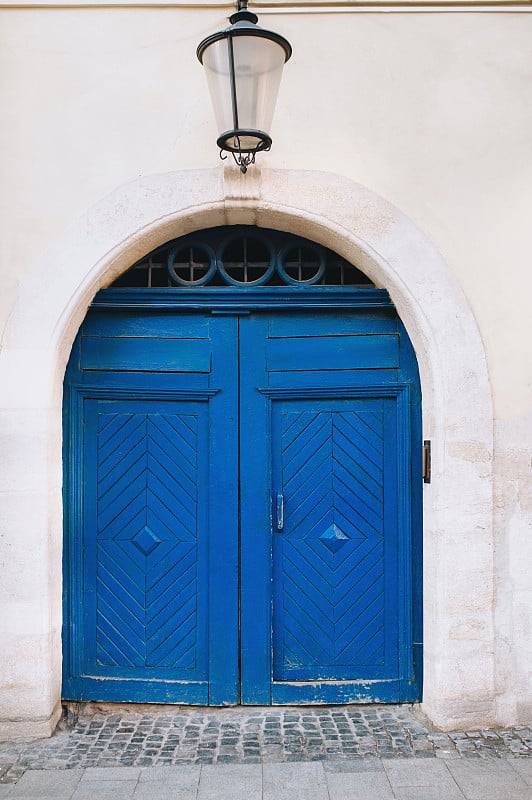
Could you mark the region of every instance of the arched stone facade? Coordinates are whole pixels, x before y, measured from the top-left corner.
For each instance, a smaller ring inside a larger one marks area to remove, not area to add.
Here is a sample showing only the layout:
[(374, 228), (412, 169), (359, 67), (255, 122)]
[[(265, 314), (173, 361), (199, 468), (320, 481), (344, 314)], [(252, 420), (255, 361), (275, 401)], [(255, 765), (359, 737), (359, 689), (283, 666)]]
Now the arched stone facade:
[(386, 286), (408, 331), (417, 355), (422, 382), (424, 437), (433, 440), (433, 477), (424, 494), (424, 712), (437, 727), (448, 728), (487, 723), (494, 718), (493, 557), (492, 504), (492, 413), (490, 389), (483, 347), (473, 314), (461, 290), (432, 244), (406, 216), (370, 191), (342, 177), (321, 173), (256, 169), (243, 176), (233, 166), (211, 170), (187, 171), (146, 177), (123, 186), (97, 204), (69, 230), (20, 286), (19, 297), (4, 332), (0, 357), (2, 463), (0, 467), (2, 506), (0, 553), (7, 577), (2, 586), (0, 632), (4, 645), (0, 661), (0, 736), (49, 735), (60, 714), (61, 666), (61, 558), (62, 538), (61, 397), (63, 376), (71, 345), (93, 296), (142, 255), (167, 240), (197, 229), (230, 224), (249, 224), (289, 231), (322, 243), (358, 266), (379, 286)]

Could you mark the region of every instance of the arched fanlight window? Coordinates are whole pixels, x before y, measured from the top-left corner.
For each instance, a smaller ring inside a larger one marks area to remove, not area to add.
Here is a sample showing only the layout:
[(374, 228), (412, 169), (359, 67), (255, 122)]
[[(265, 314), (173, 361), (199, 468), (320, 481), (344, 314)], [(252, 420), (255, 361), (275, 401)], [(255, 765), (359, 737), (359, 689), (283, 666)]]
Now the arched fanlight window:
[(168, 288), (235, 287), (250, 288), (264, 286), (321, 287), (325, 286), (370, 288), (373, 284), (366, 275), (334, 252), (314, 242), (283, 232), (246, 226), (233, 226), (208, 229), (167, 242), (142, 258), (113, 283), (113, 287)]

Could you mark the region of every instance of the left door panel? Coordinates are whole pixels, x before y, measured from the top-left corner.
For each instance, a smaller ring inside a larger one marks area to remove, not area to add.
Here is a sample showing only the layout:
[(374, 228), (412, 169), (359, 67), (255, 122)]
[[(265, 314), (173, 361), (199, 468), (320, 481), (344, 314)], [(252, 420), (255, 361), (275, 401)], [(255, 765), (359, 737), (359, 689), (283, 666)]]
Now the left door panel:
[(178, 679), (186, 681), (198, 702), (207, 702), (208, 653), (207, 628), (208, 611), (206, 511), (207, 433), (207, 407), (205, 403), (160, 401), (86, 400), (85, 421), (84, 552), (83, 577), (85, 598), (84, 627), (88, 635), (84, 644), (84, 673), (114, 679), (134, 678), (147, 680)]
[[(65, 605), (65, 668), (63, 696), (75, 699), (213, 704), (238, 701), (237, 637), (238, 629), (236, 495), (230, 484), (222, 496), (220, 489), (237, 469), (236, 398), (229, 380), (237, 364), (231, 320), (200, 319), (195, 339), (190, 337), (193, 319), (165, 320), (168, 335), (158, 352), (147, 333), (160, 334), (161, 317), (148, 319), (140, 337), (128, 336), (127, 318), (118, 319), (114, 331), (107, 318), (104, 337), (93, 319), (89, 321), (75, 347), (69, 374), (65, 419), (70, 432), (67, 489), (69, 496), (65, 560), (69, 588)], [(210, 369), (218, 360), (211, 351), (222, 347), (224, 373)], [(227, 570), (211, 569), (221, 556)], [(166, 351), (165, 363), (153, 364)]]

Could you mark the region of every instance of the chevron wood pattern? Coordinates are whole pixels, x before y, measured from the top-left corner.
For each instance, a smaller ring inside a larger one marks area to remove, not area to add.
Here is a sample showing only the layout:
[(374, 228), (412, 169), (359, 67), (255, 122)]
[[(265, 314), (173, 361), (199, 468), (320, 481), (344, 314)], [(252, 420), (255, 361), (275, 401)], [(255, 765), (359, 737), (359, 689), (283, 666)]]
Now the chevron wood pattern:
[(291, 678), (314, 680), (319, 678), (344, 679), (358, 676), (361, 666), (376, 666), (383, 663), (385, 642), (384, 628), (383, 451), (383, 414), (372, 401), (370, 410), (364, 409), (365, 400), (358, 400), (355, 411), (351, 400), (347, 410), (283, 411), (280, 426), (282, 481), (285, 504), (285, 526), (283, 535), (275, 538), (277, 588), (274, 603), (274, 677), (279, 680)]
[(191, 414), (160, 413), (100, 413), (98, 419), (97, 448), (96, 635), (96, 658), (99, 665), (122, 667), (177, 667), (193, 669), (196, 662), (197, 634), (197, 532), (196, 528), (198, 487), (197, 417)]

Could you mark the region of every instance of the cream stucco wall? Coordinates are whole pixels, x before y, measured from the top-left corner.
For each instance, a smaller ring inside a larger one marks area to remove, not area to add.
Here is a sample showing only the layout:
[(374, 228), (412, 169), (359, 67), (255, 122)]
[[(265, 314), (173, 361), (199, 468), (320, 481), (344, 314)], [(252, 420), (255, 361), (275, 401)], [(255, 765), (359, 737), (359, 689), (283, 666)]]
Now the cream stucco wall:
[[(531, 584), (526, 564), (532, 563), (530, 463), (532, 362), (528, 346), (531, 290), (532, 215), (532, 12), (458, 10), (446, 13), (407, 10), (306, 13), (301, 9), (266, 12), (260, 21), (289, 37), (295, 52), (285, 71), (273, 129), (274, 147), (259, 160), (266, 169), (323, 171), (365, 185), (401, 209), (430, 238), (464, 293), (484, 346), (494, 405), (494, 534), (489, 565), (477, 554), (493, 581), (486, 600), (496, 635), (489, 640), (468, 627), (469, 647), (492, 650), (495, 689), (486, 686), (487, 708), (475, 714), (507, 724), (532, 718)], [(217, 167), (216, 131), (202, 71), (194, 55), (200, 38), (225, 24), (226, 9), (198, 8), (6, 7), (0, 9), (0, 77), (4, 122), (0, 130), (2, 236), (0, 240), (0, 331), (5, 329), (4, 350), (15, 347), (8, 325), (25, 310), (17, 295), (30, 290), (41, 263), (52, 269), (49, 255), (79, 218), (119, 185), (151, 174)], [(22, 537), (13, 535), (14, 519), (20, 520), (29, 487), (44, 493), (43, 474), (58, 467), (48, 441), (41, 453), (45, 463), (32, 464), (24, 491), (15, 487), (16, 466), (4, 460), (4, 480), (0, 492), (20, 492), (18, 513), (14, 504), (0, 506), (0, 563), (4, 576), (2, 595), (16, 600), (9, 634), (43, 635), (41, 658), (57, 672), (57, 625), (51, 633), (48, 607), (38, 616), (26, 602), (15, 571), (43, 558), (50, 567), (35, 584), (56, 603), (61, 584), (55, 531), (60, 523), (57, 503), (30, 514)], [(0, 658), (0, 685), (10, 698), (8, 716), (31, 726), (31, 695), (16, 687), (30, 685), (35, 651), (21, 646)], [(470, 441), (465, 409), (459, 438), (449, 430), (457, 458), (481, 470), (491, 470), (491, 455)], [(45, 368), (12, 355), (10, 369), (23, 370), (31, 396), (31, 381), (49, 381)], [(30, 442), (58, 425), (43, 409), (26, 424)], [(3, 409), (27, 418), (18, 394), (5, 383), (0, 388)], [(43, 709), (54, 707), (57, 691), (46, 687)], [(71, 246), (72, 273), (86, 256)], [(37, 284), (42, 303), (48, 302), (46, 275)], [(116, 218), (137, 212), (126, 205), (113, 208)], [(458, 718), (449, 712), (449, 724), (467, 724), (466, 710)], [(449, 339), (449, 348), (467, 347), (458, 335)], [(7, 443), (12, 429), (9, 421), (0, 434)], [(465, 638), (457, 625), (447, 635)], [(471, 609), (462, 612), (467, 628)], [(439, 722), (445, 725), (445, 712), (439, 709)], [(34, 337), (41, 335), (35, 318)]]
[[(263, 14), (260, 20), (289, 37), (295, 52), (285, 71), (273, 127), (274, 147), (260, 162), (269, 167), (322, 170), (343, 175), (366, 185), (401, 208), (431, 237), (464, 288), (482, 330), (490, 365), (496, 410), (501, 417), (522, 416), (528, 408), (532, 368), (514, 344), (527, 338), (532, 189), (532, 57), (532, 13), (393, 13)], [(226, 11), (201, 8), (79, 8), (3, 9), (0, 48), (4, 124), (0, 132), (2, 171), (3, 267), (2, 317), (14, 297), (16, 276), (27, 272), (43, 250), (82, 212), (121, 183), (150, 173), (215, 166), (218, 162), (213, 115), (195, 47), (202, 37), (225, 24)]]

